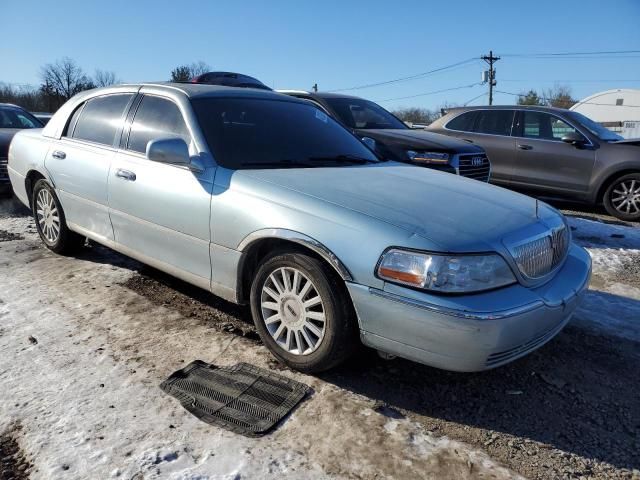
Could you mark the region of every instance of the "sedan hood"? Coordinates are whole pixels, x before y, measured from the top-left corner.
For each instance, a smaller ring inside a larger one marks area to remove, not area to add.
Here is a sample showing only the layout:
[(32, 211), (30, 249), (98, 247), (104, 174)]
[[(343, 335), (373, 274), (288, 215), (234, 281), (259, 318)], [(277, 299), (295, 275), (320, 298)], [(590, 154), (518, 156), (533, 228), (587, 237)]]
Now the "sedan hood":
[(632, 139), (626, 139), (620, 140), (613, 142), (610, 143), (612, 144), (622, 144), (629, 145), (640, 146), (640, 138), (636, 138)]
[(423, 130), (399, 129), (367, 129), (365, 130), (358, 130), (357, 134), (362, 137), (369, 137), (384, 144), (391, 145), (405, 149), (418, 150), (418, 151), (433, 150), (441, 152), (467, 153), (471, 154), (484, 152), (480, 147), (452, 137)]
[(396, 162), (384, 162), (380, 164), (331, 168), (243, 170), (237, 174), (273, 184), (346, 208), (377, 219), (428, 239), (443, 251), (481, 251), (494, 250), (508, 234), (537, 222), (537, 200), (498, 187), (448, 174)]

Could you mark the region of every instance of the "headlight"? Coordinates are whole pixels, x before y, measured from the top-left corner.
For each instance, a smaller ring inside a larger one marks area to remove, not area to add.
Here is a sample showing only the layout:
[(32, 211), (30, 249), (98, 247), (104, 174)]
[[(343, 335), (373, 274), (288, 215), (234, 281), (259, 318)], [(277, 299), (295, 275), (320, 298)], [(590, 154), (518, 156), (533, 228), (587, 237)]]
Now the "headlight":
[(410, 251), (392, 248), (385, 252), (378, 263), (377, 276), (382, 279), (391, 282), (443, 293), (457, 293), (481, 291), (512, 284), (516, 281), (511, 270), (502, 257), (496, 254), (474, 255), (445, 255)]
[(448, 153), (430, 152), (418, 152), (411, 150), (406, 152), (409, 159), (414, 162), (418, 163), (435, 164), (446, 164), (450, 161), (450, 156)]

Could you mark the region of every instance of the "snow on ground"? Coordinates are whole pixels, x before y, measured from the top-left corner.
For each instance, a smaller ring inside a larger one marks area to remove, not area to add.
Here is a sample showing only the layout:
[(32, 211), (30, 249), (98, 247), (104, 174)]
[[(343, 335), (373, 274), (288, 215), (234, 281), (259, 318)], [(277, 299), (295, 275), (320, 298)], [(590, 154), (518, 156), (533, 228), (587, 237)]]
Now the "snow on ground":
[(607, 223), (579, 218), (569, 217), (569, 222), (572, 228), (574, 241), (588, 249), (593, 261), (593, 275), (589, 291), (577, 312), (573, 323), (594, 330), (604, 330), (608, 333), (640, 342), (640, 228), (630, 226)]
[(246, 339), (218, 332), (199, 322), (157, 305), (121, 286), (137, 264), (101, 248), (89, 249), (77, 258), (60, 257), (42, 248), (28, 217), (0, 219), (0, 230), (24, 236), (23, 240), (0, 241), (0, 433), (20, 424), (20, 446), (34, 466), (31, 478), (197, 479), (424, 478), (518, 478), (515, 474), (493, 462), (486, 454), (443, 436), (437, 436), (409, 418), (392, 419), (375, 411), (371, 400), (315, 378), (286, 370), (281, 373), (311, 385), (313, 392), (274, 433), (254, 440), (200, 422), (159, 389), (159, 384), (171, 373), (196, 358), (226, 366), (243, 360), (268, 369), (272, 362), (266, 349)]

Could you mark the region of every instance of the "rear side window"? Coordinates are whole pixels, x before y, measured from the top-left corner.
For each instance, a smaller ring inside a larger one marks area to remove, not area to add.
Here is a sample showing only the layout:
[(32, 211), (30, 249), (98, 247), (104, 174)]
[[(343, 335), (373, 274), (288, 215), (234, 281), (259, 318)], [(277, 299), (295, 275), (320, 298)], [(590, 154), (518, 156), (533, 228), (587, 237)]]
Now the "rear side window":
[(127, 147), (128, 149), (141, 153), (145, 153), (148, 142), (155, 139), (176, 137), (184, 139), (188, 145), (190, 142), (190, 136), (186, 124), (178, 107), (171, 101), (164, 98), (148, 95), (143, 98), (138, 108), (133, 121)]
[(473, 131), (477, 133), (506, 136), (510, 136), (514, 113), (512, 110), (488, 110), (486, 111), (480, 111), (474, 127)]
[(446, 128), (451, 130), (472, 132), (474, 121), (476, 117), (478, 112), (474, 111), (470, 111), (462, 114), (454, 118), (454, 119), (447, 123)]
[[(116, 94), (93, 98), (88, 101), (81, 110), (74, 113), (74, 117), (78, 114), (76, 125), (71, 134), (72, 138), (101, 144), (110, 146), (114, 144), (115, 137), (121, 126), (123, 115), (127, 106), (133, 95), (131, 94)], [(72, 118), (69, 127), (73, 125), (75, 118)]]

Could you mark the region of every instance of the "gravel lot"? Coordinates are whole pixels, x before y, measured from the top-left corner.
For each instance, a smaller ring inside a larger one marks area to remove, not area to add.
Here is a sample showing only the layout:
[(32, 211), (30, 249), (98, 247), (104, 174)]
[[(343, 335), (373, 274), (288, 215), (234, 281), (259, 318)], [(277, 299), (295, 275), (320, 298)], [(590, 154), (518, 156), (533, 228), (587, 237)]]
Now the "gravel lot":
[[(41, 247), (26, 211), (7, 199), (0, 205), (0, 263), (5, 273), (0, 280), (0, 463), (3, 478), (100, 478), (487, 478), (640, 478), (640, 349), (640, 228), (597, 214), (569, 211), (576, 241), (588, 247), (594, 259), (592, 290), (571, 324), (549, 344), (521, 360), (492, 371), (473, 374), (450, 373), (400, 360), (384, 361), (368, 350), (343, 367), (317, 377), (302, 375), (278, 364), (260, 343), (246, 310), (94, 244), (75, 258), (57, 257)], [(261, 439), (246, 439), (196, 421), (156, 387), (168, 374), (196, 358), (220, 364), (248, 361), (307, 383), (315, 391), (275, 433)]]

